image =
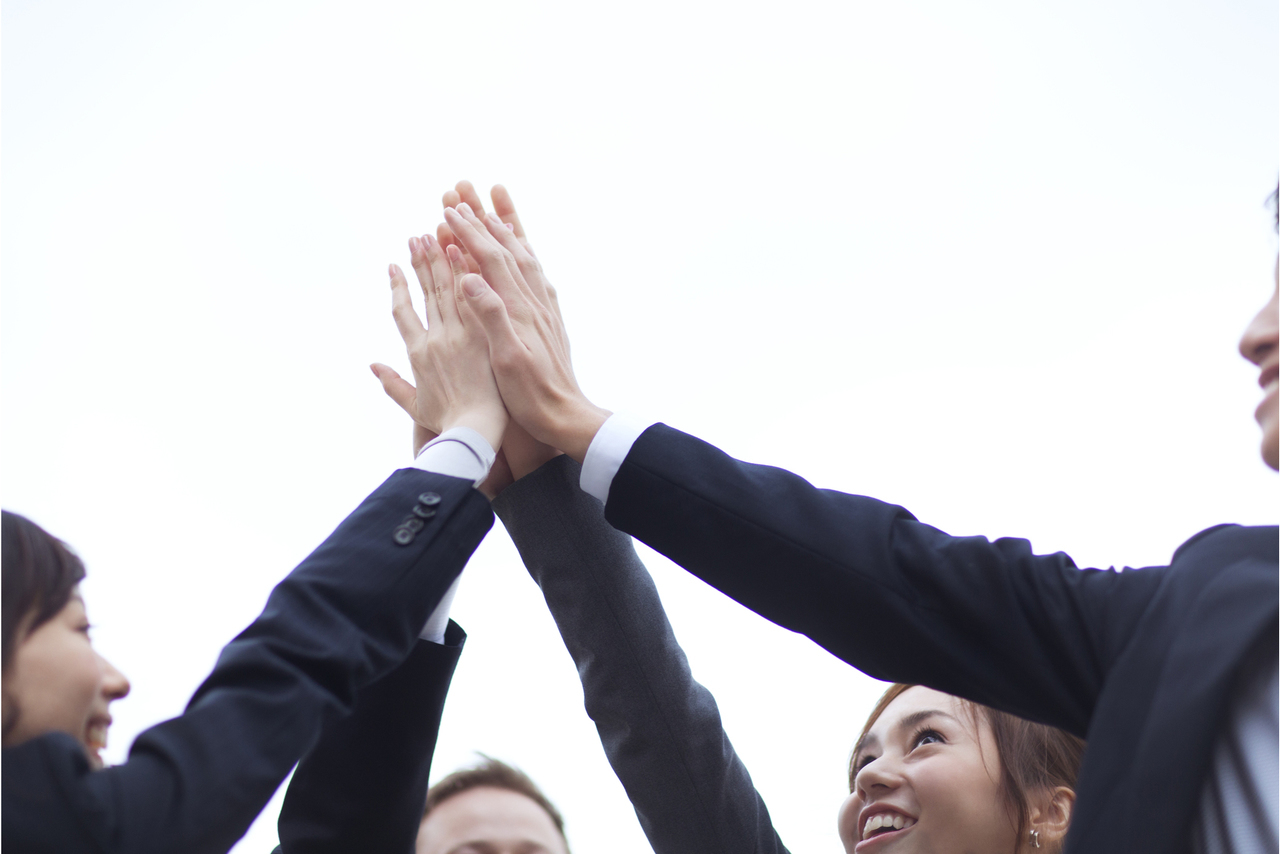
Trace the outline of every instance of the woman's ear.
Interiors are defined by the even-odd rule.
[[[1063,785],[1045,792],[1033,802],[1029,818],[1029,827],[1033,838],[1040,842],[1040,847],[1055,851],[1061,850],[1062,844],[1070,825],[1074,806],[1075,794],[1073,790]],[[1027,844],[1026,848],[1035,848]]]

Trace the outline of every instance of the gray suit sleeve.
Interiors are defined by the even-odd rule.
[[[602,504],[578,488],[580,465],[562,455],[504,490],[493,504],[543,595],[581,678],[587,712],[596,725],[608,759],[630,797],[642,827],[657,854],[786,854],[765,806],[724,731],[714,698],[691,674],[685,654],[676,641],[653,582],[626,535],[613,529],[604,519]]]

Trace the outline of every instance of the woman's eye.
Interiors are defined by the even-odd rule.
[[[876,759],[875,756],[865,755],[860,758],[856,764],[856,769],[860,771]]]
[[[924,730],[917,734],[913,740],[913,746],[917,747],[928,744],[941,743],[945,743],[945,740],[941,734],[933,730]]]

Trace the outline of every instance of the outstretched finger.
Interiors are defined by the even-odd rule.
[[[470,181],[462,180],[456,184],[455,189],[459,202],[470,206],[478,215],[482,216],[484,212],[484,207],[478,192]],[[457,208],[457,204],[449,206]]]
[[[415,413],[416,405],[416,390],[414,386],[402,378],[398,373],[388,366],[378,363],[372,363],[370,367],[375,376],[379,379],[385,393],[412,417]]]
[[[437,226],[437,240],[441,244],[442,248],[451,245],[457,246],[463,254],[468,267],[468,271],[474,273],[479,273],[480,269],[474,258],[467,254],[466,249],[458,240],[446,223],[442,223]]]
[[[534,297],[548,308],[556,308],[555,289],[546,278],[538,261],[523,241],[519,240],[507,226],[492,213],[484,217],[483,224],[493,239],[507,251],[516,265],[521,277]]]
[[[409,240],[410,258],[424,296],[428,328],[435,326],[440,320],[439,293],[440,285],[435,281],[435,277],[428,258],[428,248],[431,238],[425,234],[422,238],[412,236]]]
[[[406,279],[398,265],[392,263],[389,268],[392,293],[392,314],[403,340],[409,345],[426,332],[421,320],[413,307]]]
[[[514,264],[509,265],[507,261],[509,253],[493,239],[483,224],[477,220],[467,205],[462,204],[457,208],[445,209],[446,219],[454,235],[478,263],[484,278],[505,300],[526,292],[527,288],[519,278],[518,271]]]
[[[491,188],[491,195],[494,211],[501,220],[512,228],[514,235],[523,242],[527,239],[526,235],[509,193],[503,185],[499,184]]]
[[[458,302],[463,298],[459,291],[461,280],[470,273],[461,252],[457,246],[450,246],[447,252],[447,262],[451,270],[450,279],[452,284],[447,293],[441,293],[442,302],[446,300],[450,303],[453,313],[450,318],[455,321],[460,319]]]

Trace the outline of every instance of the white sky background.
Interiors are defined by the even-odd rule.
[[[1081,565],[1161,564],[1188,535],[1218,522],[1275,523],[1276,482],[1257,457],[1257,372],[1235,353],[1239,332],[1271,291],[1277,239],[1263,204],[1278,175],[1277,5],[1271,0],[1089,0],[1068,4],[1009,2],[573,3],[9,3],[2,18],[2,501],[72,543],[90,567],[85,588],[99,648],[133,679],[133,696],[117,705],[109,758],[120,762],[140,729],[178,713],[225,643],[258,613],[271,587],[409,454],[409,425],[366,368],[372,360],[408,367],[389,313],[386,263],[407,263],[407,236],[435,229],[441,192],[460,178],[508,185],[563,303],[581,383],[596,402],[684,428],[743,458],[790,467],[819,485],[884,497],[951,533],[1028,536],[1038,551],[1068,550]],[[436,778],[483,750],[524,767],[563,809],[578,854],[649,850],[582,708],[576,675],[540,598],[499,523],[468,566],[453,613],[470,634],[441,730]],[[791,850],[834,853],[847,752],[880,687],[802,638],[766,623],[643,548],[697,677],[709,687]],[[275,843],[276,800],[235,851],[266,853]]]

